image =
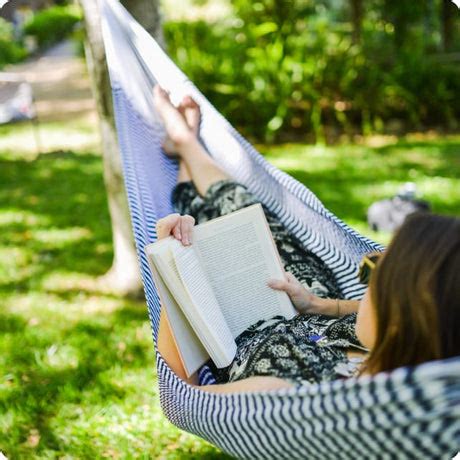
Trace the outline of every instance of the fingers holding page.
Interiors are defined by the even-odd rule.
[[[295,278],[289,273],[286,272],[283,279],[282,280],[273,278],[268,280],[267,285],[271,288],[277,290],[283,291],[289,293],[290,290],[292,286],[291,284],[292,280],[290,277]]]
[[[193,227],[195,222],[195,220],[192,216],[186,215],[182,217],[180,227],[181,225],[182,243],[185,245],[190,245],[192,242]]]
[[[174,236],[174,238],[180,241],[182,241],[183,238],[181,230],[181,221],[179,220],[172,230],[172,236]]]
[[[296,277],[290,273],[285,273],[285,279],[283,280],[272,279],[268,281],[267,285],[273,289],[287,293],[296,309],[301,313],[316,313],[315,301],[316,297],[304,287]]]
[[[161,219],[157,223],[157,238],[162,239],[171,236],[180,241],[185,245],[191,244],[192,238],[193,228],[195,221],[193,217],[188,215],[182,216],[176,213],[177,214],[171,214]]]
[[[289,287],[288,282],[284,280],[272,279],[270,279],[267,283],[267,285],[271,288],[276,290],[287,291]]]
[[[158,239],[162,239],[167,237],[167,236],[171,235],[173,230],[179,221],[180,219],[180,215],[176,213],[175,214],[171,214],[159,220],[158,221],[156,226],[157,236]]]

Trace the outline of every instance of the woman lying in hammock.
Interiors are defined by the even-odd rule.
[[[341,300],[341,291],[331,270],[314,254],[304,249],[299,241],[287,231],[271,212],[264,210],[286,272],[285,280],[269,280],[269,287],[287,292],[299,314],[290,320],[279,317],[253,325],[237,338],[237,354],[232,364],[224,369],[212,368],[218,384],[200,387],[213,392],[254,391],[276,389],[299,384],[320,382],[385,371],[460,354],[460,223],[460,219],[424,214],[412,215],[401,228],[384,254],[376,254],[365,259],[360,274],[363,282],[371,280],[369,288],[361,301]],[[154,91],[156,108],[163,119],[168,137],[165,143],[165,151],[178,157],[180,166],[177,185],[173,194],[173,202],[179,213],[162,218],[157,225],[158,239],[172,235],[186,245],[192,244],[192,229],[195,222],[201,223],[256,203],[257,199],[243,186],[231,180],[205,151],[197,137],[200,118],[199,106],[188,96],[177,109],[172,105],[167,94],[157,86]],[[158,349],[168,364],[181,378],[185,378],[170,330],[162,312],[159,332]],[[195,376],[189,383],[197,383]]]

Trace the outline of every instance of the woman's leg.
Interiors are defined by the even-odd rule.
[[[177,182],[180,183],[190,182],[192,179],[189,171],[185,163],[186,162],[180,161],[179,164],[179,169],[178,173]]]
[[[167,153],[174,152],[180,159],[179,182],[184,182],[188,177],[192,180],[200,195],[204,196],[211,185],[219,181],[229,179],[228,175],[223,172],[205,150],[198,139],[198,135],[201,115],[199,106],[189,95],[183,99],[180,105],[176,107],[172,104],[168,94],[157,85],[154,89],[154,100],[155,106],[164,121],[167,137],[163,147]]]
[[[215,160],[210,157],[198,140],[189,144],[180,154],[181,159],[185,164],[189,172],[191,179],[193,182],[200,195],[204,196],[208,190],[210,186],[220,181],[229,179],[228,175],[220,169]]]

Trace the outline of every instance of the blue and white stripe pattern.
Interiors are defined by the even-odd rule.
[[[434,459],[451,458],[460,447],[460,358],[418,366],[414,369],[398,369],[394,373],[273,392],[224,395],[211,394],[189,386],[175,376],[158,353],[157,363],[161,402],[165,415],[177,426],[204,438],[237,458],[264,459],[294,459],[401,458]],[[333,270],[348,298],[360,298],[364,289],[356,280],[357,263],[364,253],[382,248],[358,234],[327,210],[312,192],[295,180],[266,162],[227,122],[165,54],[158,45],[131,17],[116,0],[100,0],[103,32],[112,84],[117,126],[134,231],[155,342],[159,323],[160,305],[143,248],[156,239],[155,222],[171,211],[170,195],[175,183],[178,167],[161,152],[162,127],[152,105],[151,88],[156,81],[171,92],[173,99],[190,93],[200,104],[202,111],[201,137],[209,152],[232,177],[247,186],[259,199],[279,216],[281,220],[307,247],[321,257]],[[204,371],[201,376],[202,383],[212,382],[212,377]]]

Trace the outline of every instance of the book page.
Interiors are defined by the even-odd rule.
[[[222,313],[215,295],[201,266],[199,260],[193,247],[185,247],[180,244],[174,248],[173,253],[177,269],[183,283],[193,303],[204,317],[207,328],[206,334],[200,336],[206,348],[210,348],[214,351],[211,355],[215,364],[219,368],[226,367],[232,362],[236,352],[236,345],[232,334]]]
[[[210,357],[185,316],[156,269],[153,263],[150,263],[155,283],[161,302],[162,307],[165,308],[167,316],[174,339],[175,345],[178,350],[187,377],[189,377],[199,369]]]
[[[296,313],[289,298],[286,293],[273,290],[267,286],[267,281],[271,278],[283,279],[284,271],[261,206],[255,205],[195,227],[193,242],[204,270],[209,280],[223,314],[234,338],[257,321],[279,315],[292,318]]]
[[[217,304],[209,294],[210,288],[206,289],[206,283],[210,286],[203,272],[199,272],[193,264],[193,251],[189,251],[178,241],[173,238],[168,238],[147,246],[146,250],[150,261],[176,301],[185,317],[203,346],[218,368],[224,367],[230,364],[236,354],[236,345]],[[183,332],[183,326],[179,325],[180,315],[168,316],[174,336],[180,337]],[[180,345],[179,350],[184,361],[185,361],[184,351]],[[176,259],[181,266],[182,274],[179,274]],[[175,340],[178,344],[186,341],[181,338]],[[174,305],[169,304],[169,310],[174,311]],[[184,367],[195,367],[188,363],[184,363]],[[183,282],[182,278],[187,279],[186,286]]]

